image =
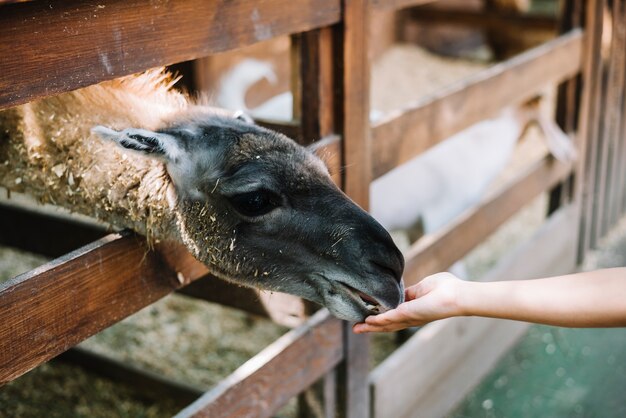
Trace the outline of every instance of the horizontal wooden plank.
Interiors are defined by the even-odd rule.
[[[86,370],[117,382],[121,382],[140,389],[147,399],[155,399],[162,398],[173,399],[180,403],[181,407],[194,401],[204,393],[202,388],[171,380],[150,371],[142,369],[131,364],[122,362],[116,359],[110,358],[78,346],[71,349],[54,358],[54,360],[81,367]]]
[[[572,166],[561,163],[548,156],[535,164],[479,206],[467,211],[449,225],[438,232],[432,234],[421,239],[411,248],[406,256],[406,265],[404,273],[404,280],[407,285],[415,283],[426,276],[446,269],[465,255],[526,204],[541,193],[549,190],[567,177],[572,170]]]
[[[398,10],[404,8],[413,7],[423,5],[437,1],[438,0],[371,0],[372,6],[376,11],[383,10]]]
[[[523,323],[476,317],[460,317],[434,322],[424,327],[371,373],[370,378],[374,417],[407,417],[420,410],[420,416],[445,416],[497,361],[524,329]],[[485,281],[529,279],[569,273],[575,268],[577,247],[576,240],[579,210],[577,205],[569,205],[560,209],[552,215],[537,233],[502,260],[484,279]]]
[[[52,258],[61,256],[103,237],[108,234],[106,228],[95,224],[52,214],[47,214],[2,202],[0,206],[0,245],[13,247]]]
[[[241,47],[282,35],[301,32],[336,23],[340,20],[340,0],[266,0],[261,3],[242,0],[192,0],[177,2],[147,2],[140,0],[103,0],[96,3],[83,0],[63,1],[36,1],[2,6],[0,17],[0,87],[0,108],[24,103],[38,97],[60,93],[151,68],[189,60],[219,52]]]
[[[149,249],[144,238],[127,233],[112,234],[46,264],[32,271],[0,284],[0,385],[15,378],[73,346],[85,339],[166,295],[183,284],[198,278],[200,273],[205,274],[192,258],[183,256],[183,251],[174,246],[163,249],[161,255]]]
[[[504,107],[529,99],[544,87],[571,77],[578,73],[581,67],[581,56],[583,37],[581,31],[577,29],[501,63],[495,65],[441,91],[418,101],[404,109],[391,113],[382,121],[373,128],[374,179],[452,135],[480,121],[493,116]]]
[[[255,289],[236,285],[209,275],[178,290],[179,293],[206,301],[236,308],[253,314],[271,318],[274,322],[287,327],[294,327],[303,324],[314,309],[313,305],[295,296],[283,293],[262,291]]]
[[[341,361],[343,353],[342,336],[342,322],[329,315],[328,310],[322,310],[317,313],[305,324],[284,335],[239,368],[217,386],[178,414],[176,418],[194,417],[269,417],[290,399],[311,385]]]
[[[538,30],[553,31],[557,31],[557,20],[555,16],[540,14],[527,14],[509,13],[500,11],[486,10],[474,11],[476,10],[446,10],[438,8],[420,8],[412,11],[411,18],[423,24],[450,24],[463,26],[495,29],[524,30],[534,29]]]

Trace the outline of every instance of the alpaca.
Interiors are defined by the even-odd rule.
[[[179,240],[217,276],[242,285],[289,293],[324,305],[338,318],[354,321],[397,306],[404,298],[401,277],[404,260],[384,228],[342,193],[332,181],[324,164],[312,153],[281,134],[257,126],[249,120],[197,103],[170,88],[174,81],[164,72],[151,71],[141,75],[128,77],[37,101],[0,112],[0,184],[11,190],[29,193],[44,202],[50,202],[106,221],[118,227],[130,227],[147,236],[150,241]]]

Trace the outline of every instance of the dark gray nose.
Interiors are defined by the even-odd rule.
[[[372,219],[371,233],[374,243],[373,242],[374,251],[370,252],[370,256],[368,262],[375,271],[379,271],[387,275],[393,276],[398,283],[401,281],[404,268],[404,258],[402,253],[396,246],[388,232],[382,226]]]

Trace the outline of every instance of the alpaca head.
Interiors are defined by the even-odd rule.
[[[199,108],[176,117],[157,131],[129,128],[119,131],[99,126],[93,129],[100,137],[114,141],[123,148],[163,161],[177,192],[178,229],[182,240],[195,256],[220,277],[243,285],[293,294],[324,305],[336,316],[343,319],[359,321],[368,315],[394,307],[404,299],[401,278],[404,259],[386,231],[335,186],[322,162],[309,151],[282,135],[255,125],[245,118],[220,115],[209,109]]]

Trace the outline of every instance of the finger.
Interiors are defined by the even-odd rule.
[[[403,322],[401,323],[396,323],[385,325],[373,325],[362,323],[357,324],[353,327],[353,331],[359,334],[363,333],[378,332],[391,332],[401,330],[415,325],[409,323]]]
[[[430,290],[422,281],[418,283],[405,289],[405,300],[410,301],[421,297],[427,294]]]
[[[382,314],[367,317],[364,321],[368,324],[375,325],[383,325],[392,323],[396,322],[400,322],[409,319],[405,313],[397,308],[390,311],[388,311]]]

